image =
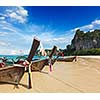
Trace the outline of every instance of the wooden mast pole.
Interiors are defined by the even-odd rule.
[[[34,38],[31,48],[30,52],[28,56],[27,61],[29,62],[28,73],[28,84],[29,88],[28,86],[29,89],[32,88],[32,82],[31,79],[32,81],[31,74],[31,67],[32,61],[31,63],[33,56],[34,58],[35,53],[38,48],[40,44],[40,41],[35,38]]]

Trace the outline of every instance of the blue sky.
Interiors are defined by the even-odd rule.
[[[56,45],[60,48],[66,48],[66,45],[69,44],[74,36],[76,30],[80,28],[82,30],[86,32],[87,31],[92,31],[95,29],[100,29],[100,7],[94,6],[95,7],[87,6],[65,6],[67,7],[62,6],[56,7],[58,6],[52,7],[54,6],[49,6],[45,7],[41,6],[26,6],[22,7],[16,6],[9,6],[11,7],[5,6],[0,6],[0,54],[20,54],[20,50],[22,50],[24,54],[27,54],[28,53],[34,36],[38,37],[43,45],[44,48],[50,48],[50,49],[54,46],[52,45]]]

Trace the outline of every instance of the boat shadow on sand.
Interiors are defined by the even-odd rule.
[[[17,86],[17,84],[15,85],[13,83],[1,82],[0,81],[0,85],[9,85],[7,84],[15,86],[13,88],[13,89],[17,89],[15,88],[19,89],[20,87],[21,86],[27,89],[29,88],[28,85],[28,84],[19,83]],[[48,74],[48,72],[42,71],[41,70],[40,73],[44,74]],[[35,72],[39,72],[39,71],[33,71]]]
[[[13,88],[13,89],[18,88],[19,90],[20,86],[21,86],[28,89],[28,85],[21,83],[20,82],[18,87],[18,85],[11,84],[13,83],[0,82],[0,85],[9,85],[7,84],[15,86]]]

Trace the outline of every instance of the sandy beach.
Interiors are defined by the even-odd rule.
[[[53,66],[54,69],[53,72],[49,72],[49,68],[50,67],[46,66],[45,67],[41,73],[39,72],[32,72],[32,89],[28,89],[28,75],[29,74],[25,73],[20,83],[19,88],[14,88],[14,85],[8,84],[0,84],[0,93],[99,93],[100,91],[100,56],[96,57],[78,57],[78,61],[76,62],[56,62]]]

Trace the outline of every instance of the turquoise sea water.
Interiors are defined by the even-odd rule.
[[[25,56],[27,58],[29,56],[25,55],[0,55],[0,58],[5,57],[8,59],[12,59],[17,60],[15,59],[19,56]],[[34,56],[32,60],[37,59],[44,59],[49,57],[47,56]]]

